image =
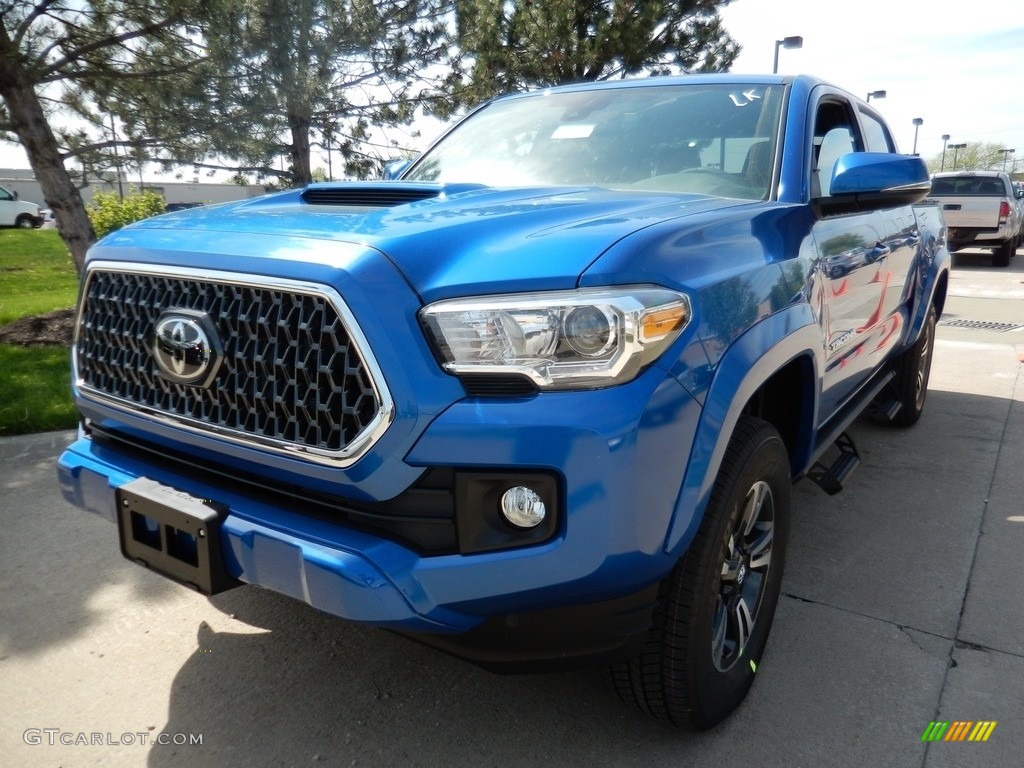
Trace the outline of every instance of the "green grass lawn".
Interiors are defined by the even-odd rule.
[[[32,433],[42,431],[73,428],[76,423],[75,411],[70,398],[69,350],[65,347],[24,347],[0,343],[0,436]],[[0,327],[19,318],[75,306],[78,280],[71,258],[56,230],[0,229]]]
[[[75,306],[78,286],[78,279],[71,257],[56,230],[0,229],[0,326],[19,318],[39,314],[52,310]]]
[[[74,428],[77,421],[76,412],[70,397],[70,365],[69,350],[64,347],[24,347],[0,343],[0,435],[13,435]]]

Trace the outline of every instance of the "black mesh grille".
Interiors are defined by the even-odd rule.
[[[476,396],[518,397],[537,394],[538,390],[535,384],[530,380],[522,376],[501,376],[462,374],[460,378],[468,394]]]
[[[342,451],[372,423],[381,406],[369,372],[336,309],[324,295],[164,275],[94,271],[88,275],[76,343],[76,362],[79,381],[87,389],[141,408],[190,422],[200,428],[231,432],[260,441],[280,442],[330,453]],[[154,329],[162,312],[173,308],[201,311],[210,317],[223,347],[222,362],[212,383],[204,387],[180,385],[161,377],[151,351]]]

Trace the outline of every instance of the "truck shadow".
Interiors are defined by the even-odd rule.
[[[165,733],[203,734],[202,746],[153,746],[148,765],[158,768],[199,760],[201,764],[294,765],[322,762],[332,765],[585,765],[590,766],[680,764],[681,752],[692,765],[725,753],[764,758],[750,732],[777,733],[782,719],[823,721],[824,734],[843,722],[860,694],[857,669],[877,663],[860,655],[865,649],[849,642],[851,625],[876,631],[903,653],[916,654],[920,667],[892,684],[900,688],[941,679],[963,592],[946,586],[967,572],[1005,422],[1013,403],[1005,399],[932,391],[926,418],[912,430],[895,430],[860,420],[853,427],[865,466],[841,495],[829,498],[809,483],[799,483],[794,496],[794,521],[780,619],[752,696],[730,719],[711,732],[695,736],[650,719],[618,701],[603,670],[508,677],[494,675],[387,632],[349,624],[272,593],[247,587],[212,598],[215,608],[263,634],[216,632],[204,624],[196,628],[197,650],[174,677]],[[931,636],[938,653],[912,647],[904,628]],[[878,706],[869,719],[881,726],[909,715]],[[822,680],[810,690],[791,683],[808,669],[821,669]],[[949,489],[936,479],[961,473],[966,465],[980,470]],[[965,511],[936,525],[936,510],[952,505]]]
[[[0,515],[0,657],[37,656],[89,633],[95,625],[115,623],[127,632],[139,614],[174,609],[164,605],[178,590],[174,585],[121,559],[115,527],[96,516],[82,513],[62,499],[54,473],[56,457],[75,436],[70,432],[54,432],[0,440],[0,495]]]
[[[992,255],[990,251],[981,249],[965,249],[952,254],[952,262],[954,270],[962,270],[971,272],[982,271],[989,271],[993,274],[1019,275],[1024,274],[1024,246],[1020,246],[1016,257],[1012,258],[1008,267],[992,267]]]
[[[218,609],[246,623],[269,630],[262,634],[217,633],[204,623],[197,628],[198,650],[181,669],[173,683],[165,733],[203,734],[202,746],[153,746],[149,756],[149,766],[175,766],[199,756],[202,764],[273,765],[437,765],[589,764],[587,733],[621,729],[636,747],[652,739],[676,739],[680,736],[619,703],[604,670],[519,676],[497,676],[388,632],[347,623],[272,593],[246,587],[212,598]]]

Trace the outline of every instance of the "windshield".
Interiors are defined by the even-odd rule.
[[[601,186],[613,188],[691,193],[759,200],[769,196],[781,110],[782,86],[742,85],[673,85],[590,89],[562,92],[546,92],[494,102],[469,116],[419,160],[403,178],[407,180],[448,183],[469,182],[495,186]]]

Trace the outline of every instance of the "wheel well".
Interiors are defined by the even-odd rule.
[[[936,307],[937,316],[941,317],[943,310],[947,294],[948,282],[948,272],[943,272],[938,281],[933,294],[932,300]]]
[[[816,375],[811,357],[804,355],[794,359],[767,379],[753,395],[743,409],[744,413],[771,423],[779,433],[785,443],[793,473],[800,472],[811,451],[813,414],[815,402],[815,388],[813,384]]]

